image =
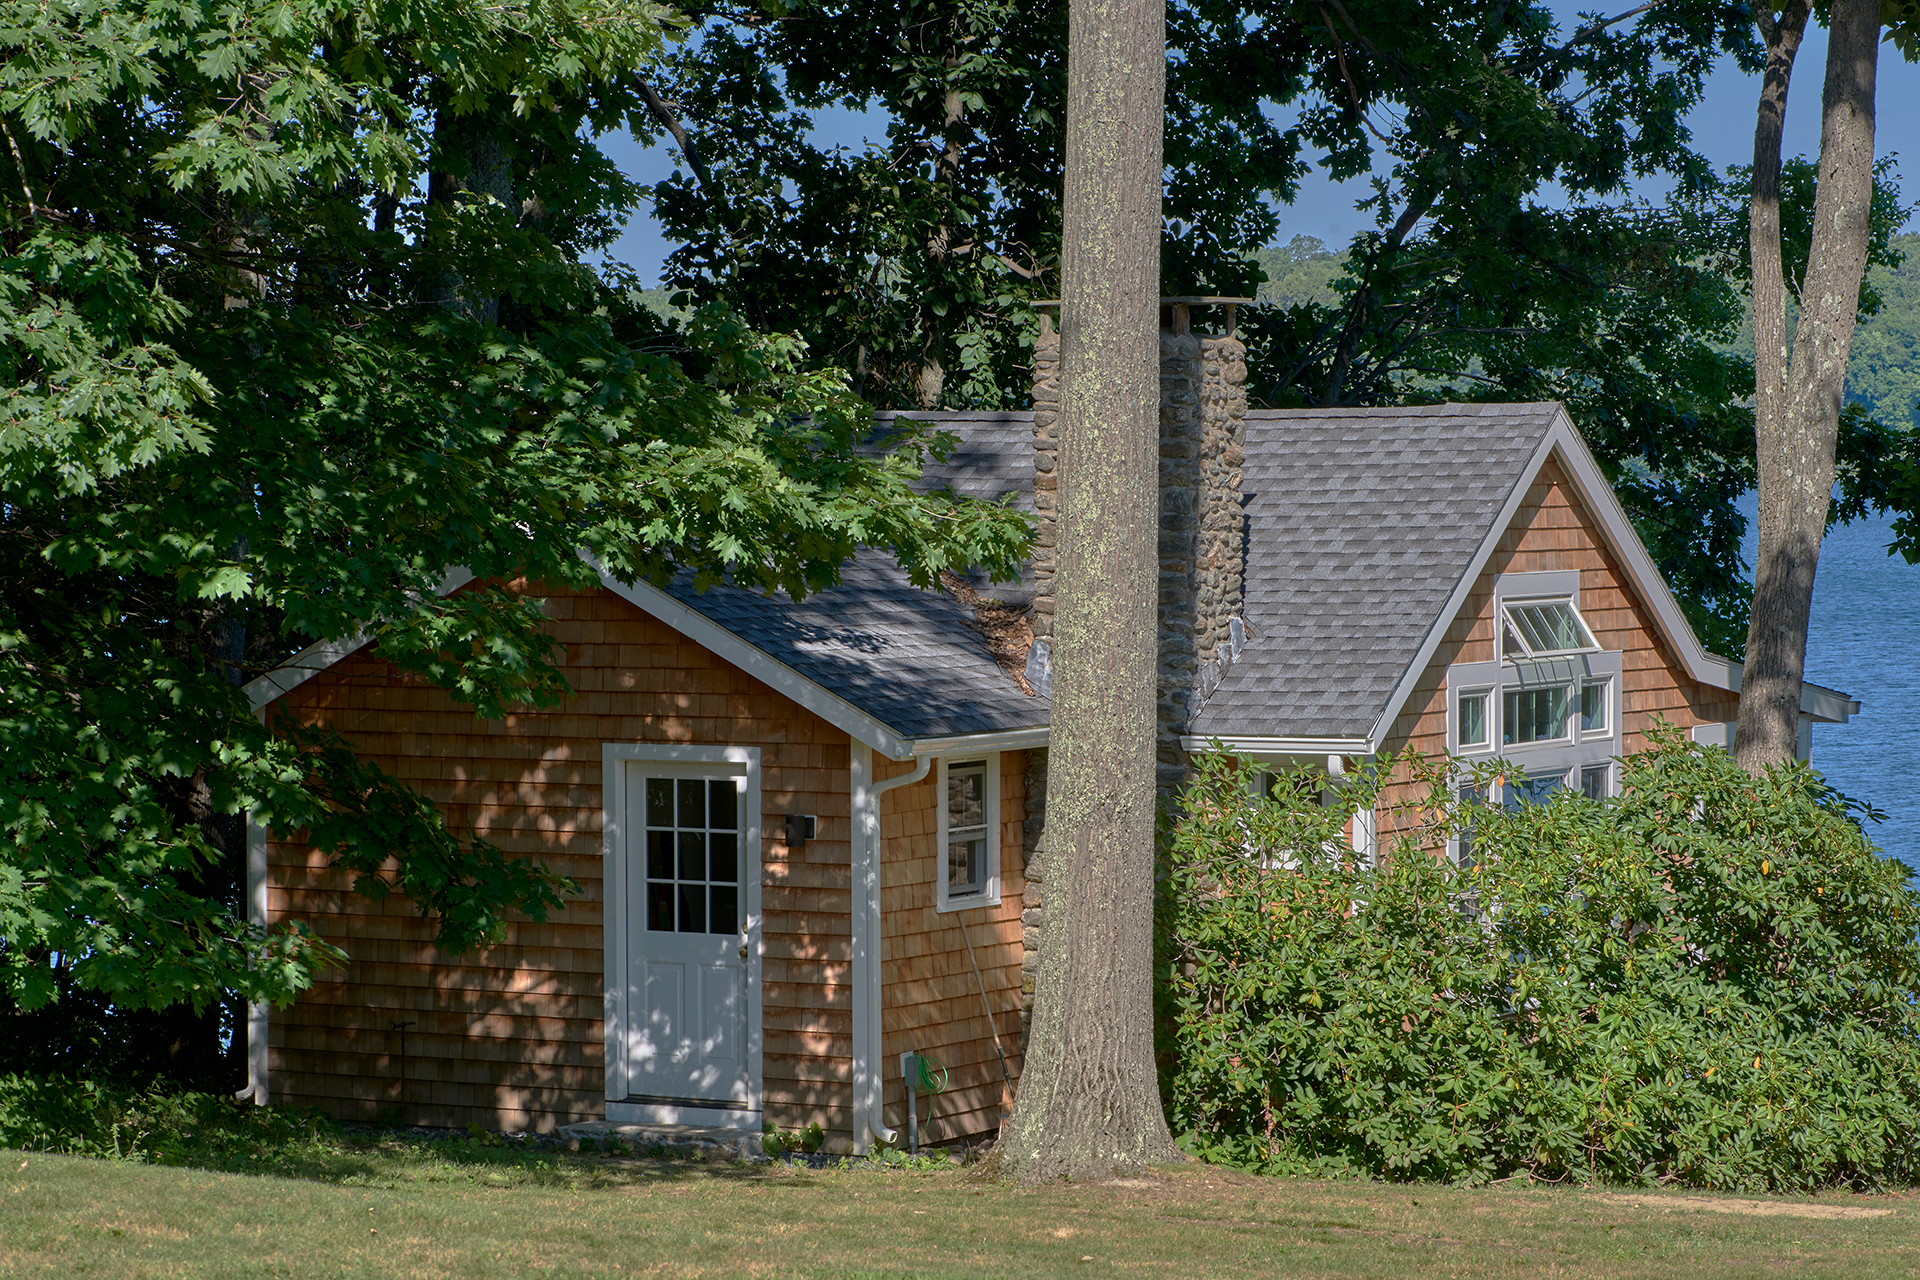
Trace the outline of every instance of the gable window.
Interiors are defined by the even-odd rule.
[[[1507,658],[1539,658],[1589,652],[1599,648],[1571,599],[1510,601],[1503,603],[1502,652]]]
[[[1550,801],[1554,795],[1566,788],[1567,778],[1565,772],[1554,772],[1507,779],[1503,786],[1505,807],[1510,811],[1522,805],[1542,805]]]
[[[1567,686],[1556,685],[1540,688],[1507,690],[1504,695],[1502,711],[1502,745],[1513,745],[1562,740],[1568,738],[1569,690]]]
[[[1000,898],[999,855],[999,755],[991,754],[981,758],[941,761],[938,784],[938,865],[936,871],[936,910],[954,911],[999,904]]]
[[[1612,760],[1622,751],[1623,651],[1600,649],[1580,608],[1580,573],[1574,569],[1506,573],[1495,578],[1490,611],[1494,644],[1480,649],[1480,660],[1451,663],[1446,670],[1446,744],[1460,756],[1484,759],[1493,753],[1512,760],[1515,770],[1487,803],[1542,803],[1561,790],[1599,800],[1614,795],[1618,776]]]

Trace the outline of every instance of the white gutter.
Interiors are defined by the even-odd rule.
[[[909,754],[916,757],[965,755],[975,753],[1019,750],[1048,746],[1050,730],[1047,726],[995,731],[939,738],[918,739],[911,742]]]
[[[882,797],[889,791],[927,778],[933,761],[931,756],[919,756],[912,772],[878,782],[874,780],[873,747],[855,738],[850,750],[852,829],[851,946],[852,951],[853,1119],[855,1154],[865,1154],[875,1142],[888,1146],[899,1136],[883,1124],[883,1086],[882,857],[880,822]]]
[[[1256,756],[1273,755],[1308,756],[1371,756],[1377,753],[1377,743],[1370,737],[1271,737],[1237,736],[1218,738],[1225,750]],[[1217,736],[1204,737],[1188,735],[1181,738],[1181,747],[1188,752],[1201,753],[1211,750]]]

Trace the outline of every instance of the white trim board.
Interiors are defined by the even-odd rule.
[[[244,685],[253,711],[260,712],[273,701],[372,642],[373,636],[363,631],[345,639],[322,641],[308,647],[282,665]],[[435,593],[443,598],[474,580],[475,574],[463,567],[454,567],[445,571]]]

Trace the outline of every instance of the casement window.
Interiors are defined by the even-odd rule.
[[[1455,702],[1456,712],[1453,745],[1462,750],[1485,749],[1491,745],[1490,731],[1492,720],[1490,705],[1492,690],[1478,689],[1464,691],[1458,694]]]
[[[998,754],[976,758],[941,761],[938,773],[938,837],[939,863],[936,873],[936,909],[945,913],[1000,903],[1000,787]]]

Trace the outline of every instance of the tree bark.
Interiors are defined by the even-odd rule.
[[[1750,197],[1750,249],[1756,380],[1756,433],[1762,439],[1778,438],[1790,355],[1786,325],[1786,284],[1782,258],[1779,189],[1783,128],[1793,67],[1811,9],[1805,0],[1795,0],[1775,19],[1764,7],[1755,11],[1768,51],[1757,115]]]
[[[1165,59],[1165,0],[1070,0],[1063,242],[1062,411],[1058,468],[1058,536],[1044,917],[1034,1017],[1017,1106],[1000,1148],[1001,1172],[1020,1181],[1097,1179],[1179,1157],[1161,1109],[1152,1044],[1152,914],[1155,858],[1158,462],[1158,309]]]
[[[1801,312],[1777,414],[1768,422],[1765,376],[1757,381],[1758,546],[1754,594],[1735,743],[1736,759],[1751,774],[1794,756],[1812,592],[1835,476],[1835,449],[1850,348],[1870,240],[1880,10],[1878,0],[1834,0],[1830,27],[1814,225],[1807,268],[1800,290]],[[1755,244],[1757,359],[1760,353],[1759,274],[1765,253]],[[1768,127],[1764,88],[1760,124],[1756,131],[1756,161],[1762,132]],[[1778,275],[1776,171],[1773,269]],[[1753,222],[1760,222],[1758,164]],[[1784,336],[1784,305],[1781,301],[1780,336]]]

